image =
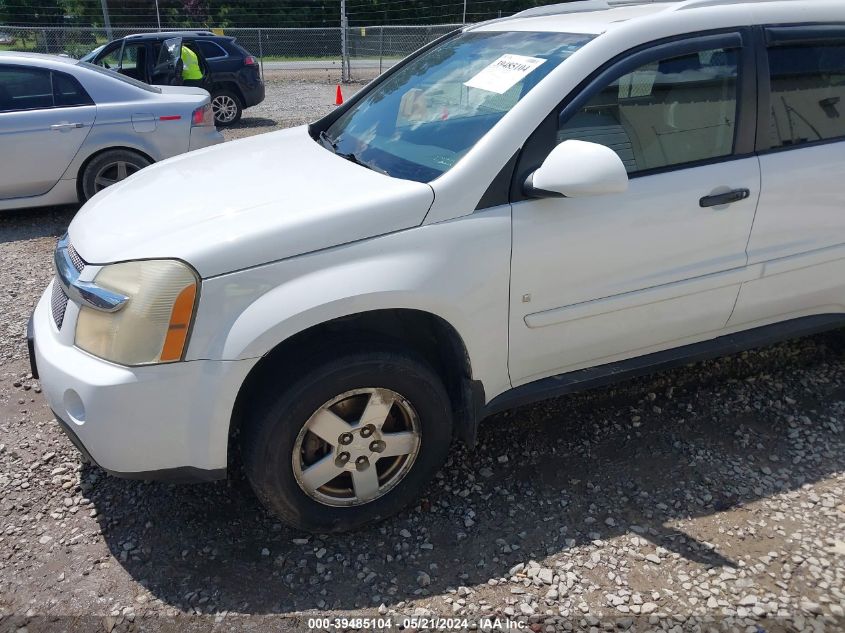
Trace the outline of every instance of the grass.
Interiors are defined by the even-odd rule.
[[[43,44],[34,40],[22,40],[19,37],[13,45],[8,45],[0,44],[0,51],[31,52],[46,52],[45,48]],[[264,61],[277,61],[281,62],[294,61],[305,61],[340,62],[340,56],[298,56],[270,55],[263,58]],[[50,53],[56,53],[63,52],[66,48],[77,49],[86,49],[80,54],[84,54],[106,42],[100,41],[98,37],[97,42],[93,44],[64,46],[64,47],[50,46]]]
[[[309,61],[334,62],[340,62],[340,56],[296,56],[274,55],[265,55],[262,60],[266,62]],[[397,61],[405,58],[403,55],[385,55],[381,58],[385,61]],[[353,62],[358,58],[363,58],[376,60],[380,57],[376,52],[375,54],[352,57]]]
[[[102,37],[96,37],[94,43],[75,43],[71,41],[63,43],[59,43],[50,41],[49,50],[50,54],[56,54],[64,52],[73,53],[80,57],[88,52],[101,45],[106,43],[108,40]],[[37,37],[27,38],[16,37],[12,34],[16,41],[13,45],[4,44],[0,44],[0,51],[29,52],[34,52],[43,53],[48,52],[43,43]]]
[[[297,56],[275,55],[267,55],[263,57],[263,61],[277,61],[281,62],[294,61],[333,61],[340,62],[340,56]],[[253,52],[253,53],[257,58],[257,54]]]
[[[329,55],[323,56],[270,55],[265,55],[262,61],[267,62],[327,62],[340,63],[340,56]],[[34,39],[25,39],[17,38],[14,45],[0,45],[0,51],[39,52],[46,52],[43,44]],[[50,46],[50,53],[57,54],[65,51],[81,56],[100,45],[106,43],[107,39],[98,37],[94,44],[68,44],[64,47]],[[385,61],[396,61],[402,59],[401,55],[394,56],[386,55],[381,59]],[[378,54],[376,53],[366,58],[371,59],[378,59]],[[252,53],[257,56],[257,51]]]
[[[38,52],[35,42],[28,43],[17,40],[14,45],[0,44],[0,51]],[[41,52],[43,52],[43,48],[42,46]]]

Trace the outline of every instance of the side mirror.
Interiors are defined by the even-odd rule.
[[[620,158],[612,149],[600,144],[576,140],[567,140],[555,147],[539,168],[527,178],[524,189],[527,196],[538,198],[551,197],[579,197],[626,192],[628,185],[628,177],[626,169]]]

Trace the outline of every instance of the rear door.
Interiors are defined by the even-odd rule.
[[[35,67],[0,64],[0,147],[5,155],[0,156],[3,166],[0,170],[0,199],[30,197],[47,193],[60,179],[75,156],[90,131],[95,119],[96,106],[79,82],[68,74]]]
[[[761,29],[760,125],[758,139],[762,179],[761,197],[748,247],[749,266],[755,266],[757,279],[743,284],[730,325],[741,327],[810,314],[845,311],[845,105],[845,25],[806,25]]]
[[[152,74],[151,83],[158,85],[176,85],[181,83],[182,75],[182,64],[181,57],[182,37],[175,37],[163,41],[159,49],[157,60],[154,66]]]

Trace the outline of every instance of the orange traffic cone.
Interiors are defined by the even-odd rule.
[[[336,90],[336,96],[335,105],[339,105],[343,104],[343,97],[341,89],[341,87],[338,83]]]

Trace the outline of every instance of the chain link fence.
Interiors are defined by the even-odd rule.
[[[321,28],[228,28],[216,32],[237,38],[238,42],[261,61],[262,70],[343,68],[341,27]],[[348,27],[346,35],[348,56],[346,62],[347,76],[352,79],[372,76],[374,70],[380,73],[417,49],[460,26],[460,24],[422,26],[362,26]],[[157,32],[157,28],[131,27],[112,28],[110,36],[104,28],[62,27],[20,27],[0,25],[0,50],[22,51],[69,55],[78,58],[113,39],[136,33]],[[161,29],[165,31],[183,29]]]
[[[349,27],[347,31],[347,42],[351,71],[353,75],[356,68],[371,68],[377,66],[380,73],[411,53],[432,41],[460,27],[458,24],[418,26],[387,26]]]

